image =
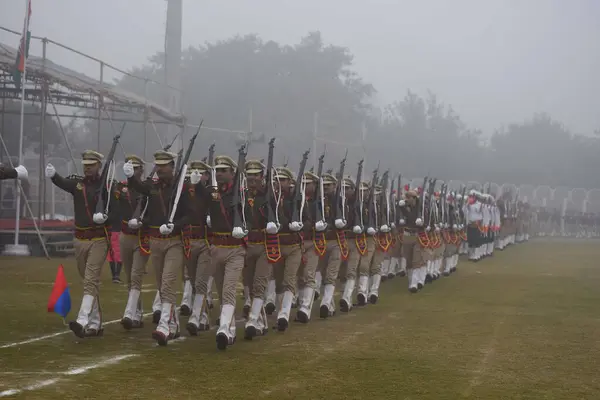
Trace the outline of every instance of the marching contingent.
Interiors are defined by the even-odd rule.
[[[455,192],[444,183],[426,177],[418,187],[402,186],[400,176],[377,168],[368,179],[360,160],[355,176],[347,175],[345,156],[336,171],[324,169],[325,154],[320,155],[315,169],[306,169],[309,151],[304,152],[298,171],[273,165],[274,140],[270,141],[267,161],[246,159],[247,146],[240,146],[236,160],[226,155],[214,156],[214,144],[205,160],[189,161],[198,132],[192,138],[185,153],[171,153],[168,146],[154,153],[154,167],[146,177],[142,157],[126,155],[123,171],[127,181],[117,182],[114,178],[118,134],[107,157],[91,149],[82,153],[83,175],[60,176],[50,163],[44,173],[56,186],[74,196],[75,259],[83,284],[83,296],[77,318],[68,325],[78,338],[101,336],[103,331],[99,289],[103,264],[115,246],[110,239],[110,222],[117,214],[121,222],[119,250],[129,292],[121,324],[126,331],[144,327],[141,288],[147,264],[150,259],[158,288],[152,308],[154,325],[153,338],[162,347],[182,333],[180,317],[187,317],[186,329],[191,337],[210,329],[213,286],[218,290],[220,312],[216,321],[216,347],[222,351],[236,342],[236,309],[238,282],[243,282],[244,339],[250,340],[268,333],[270,315],[275,320],[273,329],[284,333],[293,322],[309,324],[316,303],[319,318],[325,319],[379,302],[381,282],[398,276],[407,278],[408,292],[417,294],[433,281],[456,272],[461,254],[474,262],[493,255],[494,251],[530,239],[530,209],[508,191],[497,197],[464,187]],[[23,166],[0,168],[0,179],[25,179],[28,173]],[[183,275],[183,298],[177,307],[177,289],[180,285]],[[336,288],[341,296],[336,302]]]

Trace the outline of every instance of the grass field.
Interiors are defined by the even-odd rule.
[[[237,343],[225,352],[216,351],[214,331],[193,338],[184,336],[162,349],[149,337],[153,326],[148,318],[144,329],[126,333],[117,322],[106,326],[103,338],[80,340],[65,331],[61,318],[45,310],[57,264],[63,261],[71,287],[74,318],[82,292],[72,259],[58,260],[0,258],[0,300],[2,323],[0,327],[0,396],[27,399],[123,398],[300,399],[596,399],[600,398],[600,289],[600,246],[594,242],[552,242],[533,242],[508,249],[476,264],[461,261],[458,273],[435,282],[416,295],[407,293],[405,277],[383,282],[380,303],[323,321],[315,317],[309,325],[293,325],[284,335],[274,331],[249,343],[243,340],[240,328]],[[120,319],[127,295],[125,286],[110,283],[107,269],[101,291],[105,321]],[[149,274],[143,300],[148,308],[155,293]],[[35,338],[60,333],[40,341]],[[35,341],[11,345],[31,339]]]

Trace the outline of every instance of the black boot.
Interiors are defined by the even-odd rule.
[[[122,264],[121,262],[117,262],[115,266],[115,271],[113,275],[113,283],[122,283],[122,281],[120,279],[120,275],[122,268]]]
[[[116,268],[116,263],[112,261],[110,262],[109,263],[111,272],[111,276],[114,283]]]

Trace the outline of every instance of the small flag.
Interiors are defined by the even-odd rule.
[[[31,36],[31,32],[29,30],[29,23],[31,15],[31,0],[26,0],[28,5],[28,11],[25,19],[23,33],[20,43],[15,64],[15,68],[13,72],[13,81],[18,90],[20,88],[22,76],[25,71],[25,60],[29,54],[29,48]]]
[[[59,265],[55,280],[48,304],[48,312],[55,312],[64,318],[67,316],[71,308],[71,300],[68,285],[64,273],[64,269],[63,265]]]

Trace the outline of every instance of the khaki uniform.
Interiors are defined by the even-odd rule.
[[[246,251],[243,239],[236,238],[232,235],[234,216],[235,212],[243,213],[243,207],[239,206],[238,210],[234,210],[234,196],[239,195],[233,192],[233,183],[222,185],[216,188],[210,188],[199,182],[195,188],[196,196],[206,201],[211,232],[211,248],[210,255],[212,260],[209,273],[205,273],[206,276],[213,276],[217,287],[221,305],[219,324],[216,336],[217,347],[222,350],[235,342],[236,330],[235,310],[237,285],[240,280],[245,261]],[[238,165],[228,156],[217,156],[215,160],[215,169],[222,168],[236,169]],[[236,173],[233,181],[239,177]]]
[[[188,223],[189,198],[187,192],[183,189],[173,222],[173,228],[170,233],[165,234],[161,233],[161,226],[167,224],[169,217],[170,199],[175,198],[178,182],[175,181],[175,177],[165,180],[160,179],[156,181],[146,180],[142,183],[138,178],[132,177],[127,180],[129,187],[148,198],[148,204],[144,223],[147,228],[150,239],[151,262],[154,269],[157,288],[160,294],[161,312],[157,327],[151,335],[159,345],[166,345],[170,339],[177,338],[180,333],[179,316],[176,310],[176,289],[178,275],[184,261],[184,249],[182,235],[182,230]],[[174,162],[175,154],[159,151],[154,154],[156,164],[166,164]]]
[[[409,290],[410,292],[415,293],[422,288],[425,282],[426,270],[426,264],[429,256],[428,255],[424,240],[426,234],[423,226],[418,226],[417,221],[420,217],[420,199],[417,198],[416,203],[412,206],[408,204],[410,198],[415,199],[418,194],[414,191],[410,191],[404,194],[407,197],[405,205],[399,208],[405,221],[402,245],[402,254],[406,262]]]
[[[126,279],[128,290],[128,298],[121,324],[126,330],[143,327],[143,308],[141,292],[143,276],[146,272],[146,266],[150,256],[150,244],[146,229],[138,227],[133,228],[129,226],[129,221],[133,219],[138,205],[142,208],[146,201],[145,197],[127,186],[127,181],[117,185],[114,194],[115,200],[118,206],[121,219],[121,231],[119,240],[121,261],[125,269]],[[130,160],[135,167],[142,167],[143,161],[138,156],[126,156],[126,162]]]
[[[70,328],[76,336],[83,338],[102,334],[102,315],[99,297],[99,288],[101,277],[102,267],[106,258],[109,246],[108,237],[108,218],[103,224],[96,224],[93,219],[97,204],[97,193],[103,185],[98,176],[93,178],[87,178],[76,176],[62,177],[56,173],[51,179],[55,185],[73,196],[75,224],[75,239],[74,244],[77,267],[83,282],[84,293],[77,319],[69,323]],[[101,162],[103,156],[97,152],[87,151],[82,154],[83,164],[93,164]]]

